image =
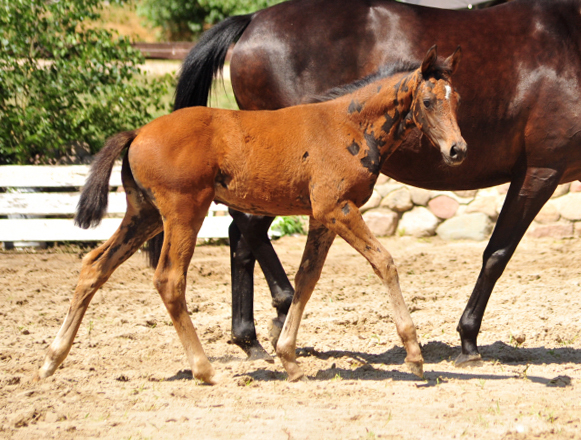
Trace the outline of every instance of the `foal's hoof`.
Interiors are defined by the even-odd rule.
[[[307,379],[302,370],[297,364],[294,364],[294,367],[291,367],[287,369],[288,377],[288,381],[291,382],[307,381]],[[286,364],[284,368],[287,368]]]
[[[456,359],[454,363],[456,367],[464,368],[465,367],[471,367],[478,366],[482,365],[482,358],[480,354],[467,354],[461,353]]]
[[[246,361],[256,361],[261,360],[265,361],[269,363],[274,363],[274,358],[264,349],[261,344],[257,342],[244,350],[247,355]]]
[[[269,335],[269,339],[274,349],[276,350],[277,343],[283,328],[284,323],[284,319],[278,317],[273,319],[269,324],[268,329]]]
[[[196,379],[202,382],[207,385],[217,385],[221,382],[223,382],[224,378],[222,374],[219,374],[213,371],[210,375],[206,375],[198,377],[196,375]]]
[[[405,361],[405,362],[411,373],[412,373],[420,378],[424,378],[423,366],[423,362],[421,361]]]

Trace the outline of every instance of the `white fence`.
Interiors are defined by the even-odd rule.
[[[80,194],[79,189],[84,185],[89,169],[87,165],[69,165],[65,166],[0,166],[0,242],[95,241],[107,240],[117,228],[126,209],[125,192],[117,192],[118,187],[122,190],[120,166],[114,166],[110,182],[108,213],[99,226],[86,230],[74,225],[73,218]],[[228,236],[228,230],[231,220],[224,205],[217,205],[213,203],[209,213],[199,233],[197,238],[223,238]]]

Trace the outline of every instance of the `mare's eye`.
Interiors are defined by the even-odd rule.
[[[431,101],[426,99],[426,100],[423,101],[424,106],[427,108],[429,108],[431,105]]]

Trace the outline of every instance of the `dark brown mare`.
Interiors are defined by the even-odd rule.
[[[175,108],[206,104],[212,78],[222,67],[227,48],[237,39],[230,64],[232,84],[241,109],[275,109],[300,103],[307,97],[363,76],[385,63],[401,58],[421,59],[424,49],[436,42],[441,51],[452,51],[460,41],[464,52],[464,59],[455,79],[463,101],[458,123],[470,147],[470,154],[461,167],[447,168],[427,141],[412,132],[402,147],[383,164],[382,172],[402,182],[429,189],[458,190],[481,188],[510,182],[510,188],[492,236],[484,253],[481,272],[458,326],[462,344],[462,353],[457,360],[459,364],[479,359],[477,337],[489,297],[528,226],[558,185],[581,178],[581,0],[516,0],[492,8],[475,11],[454,11],[426,8],[384,0],[294,0],[249,15],[230,18],[206,32],[185,60],[176,94]],[[292,288],[265,234],[273,218],[248,216],[231,210],[234,220],[231,232],[233,299],[233,340],[252,356],[266,354],[256,339],[253,317],[253,269],[256,257],[269,282],[279,322],[283,321],[291,300]]]
[[[450,78],[460,59],[459,49],[445,61],[438,61],[434,46],[419,65],[399,64],[348,87],[335,91],[321,102],[273,111],[246,112],[199,107],[183,109],[157,119],[138,130],[121,133],[110,139],[96,158],[80,199],[76,222],[85,228],[98,223],[106,210],[109,179],[114,162],[123,151],[128,150],[122,169],[123,184],[127,195],[127,211],[119,228],[109,240],[84,258],[80,276],[67,316],[38,373],[39,379],[51,375],[67,356],[91,298],[119,265],[137,251],[144,242],[163,230],[165,238],[154,281],[183,345],[195,377],[209,383],[216,382],[215,371],[205,355],[187,310],[185,295],[187,269],[194,252],[197,235],[212,201],[216,200],[240,211],[269,216],[295,214],[310,215],[308,239],[296,280],[296,293],[275,349],[292,381],[304,376],[296,361],[296,338],[303,311],[320,275],[327,252],[337,233],[367,259],[384,284],[394,311],[394,322],[407,353],[406,361],[414,375],[423,376],[423,361],[414,326],[400,291],[397,272],[390,255],[368,229],[358,209],[370,197],[383,163],[399,146],[407,133],[415,126],[434,144],[446,163],[457,166],[465,156],[466,146],[456,122],[457,94],[452,88]]]

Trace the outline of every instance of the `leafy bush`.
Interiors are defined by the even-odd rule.
[[[107,137],[119,131],[136,128],[151,120],[153,112],[170,111],[169,105],[162,103],[161,98],[172,84],[169,76],[150,81],[143,76],[138,66],[145,61],[140,52],[132,48],[128,39],[118,37],[108,30],[91,27],[91,23],[98,19],[102,0],[0,0],[0,164],[46,162],[60,155],[72,145],[82,143],[96,153]]]
[[[161,38],[173,41],[183,41],[190,40],[202,32],[205,26],[214,24],[229,16],[250,13],[281,2],[283,0],[141,0],[138,12],[148,20],[153,26],[160,26],[163,30],[164,34]]]
[[[277,217],[273,223],[271,229],[275,234],[275,235],[280,237],[290,235],[306,235],[305,224],[308,220],[304,217],[300,216],[284,216],[282,217]]]

